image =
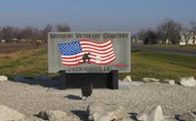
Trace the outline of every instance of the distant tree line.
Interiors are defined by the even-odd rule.
[[[142,40],[144,44],[159,44],[157,43],[165,44],[169,44],[167,43],[169,40],[170,44],[178,44],[180,40],[180,31],[181,33],[184,29],[185,30],[180,23],[177,22],[172,19],[167,19],[162,23],[158,25],[157,26],[154,30],[150,29],[146,30],[142,30],[136,35],[134,36],[136,37],[141,40]],[[194,21],[190,22],[191,26],[191,30],[189,31],[193,31],[196,32],[196,22],[192,22]]]
[[[69,25],[65,24],[58,24],[54,26],[50,24],[47,24],[43,29],[39,29],[33,26],[27,26],[23,28],[19,28],[11,26],[0,27],[0,42],[4,41],[5,42],[17,42],[15,43],[24,42],[32,42],[30,43],[36,42],[40,42],[47,43],[47,40],[48,32],[56,31],[59,32],[67,32],[71,31],[71,29]]]

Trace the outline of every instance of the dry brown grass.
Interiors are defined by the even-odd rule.
[[[0,75],[6,75],[11,77],[15,75],[20,74],[27,76],[34,76],[38,74],[46,74],[47,72],[47,65],[48,67],[47,60],[47,50],[45,49],[34,49],[36,50],[19,51],[14,53],[6,54],[2,54],[0,57]]]

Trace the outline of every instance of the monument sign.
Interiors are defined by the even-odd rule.
[[[130,72],[130,33],[128,32],[52,32],[48,34],[48,53],[49,69],[49,73],[56,73],[62,70],[64,70],[68,73],[81,73],[90,72],[107,73],[112,70],[117,70],[120,72]]]

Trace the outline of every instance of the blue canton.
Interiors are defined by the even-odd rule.
[[[74,41],[76,42],[64,43],[60,43],[58,44],[61,54],[62,55],[66,56],[70,56],[78,54],[82,52],[82,51],[79,41]]]

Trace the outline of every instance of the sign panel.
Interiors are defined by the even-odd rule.
[[[55,73],[61,70],[66,70],[66,72],[78,72],[108,72],[111,70],[117,70],[120,72],[130,72],[130,37],[130,33],[128,32],[52,32],[48,34],[48,55],[49,69],[49,73]]]

